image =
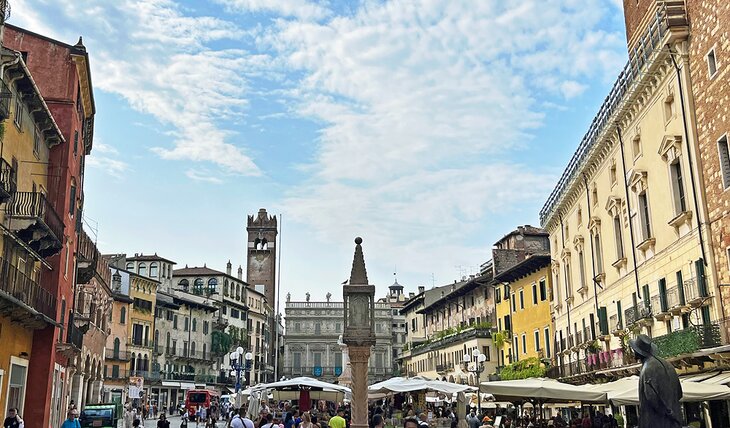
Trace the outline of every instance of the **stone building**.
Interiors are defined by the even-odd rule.
[[[155,281],[159,282],[161,290],[169,293],[173,292],[173,269],[176,264],[175,262],[159,256],[157,254],[147,255],[141,253],[136,254],[132,257],[128,257],[124,254],[116,255],[115,260],[116,266],[123,268],[130,272],[136,273],[141,276],[150,278]]]
[[[286,327],[284,339],[284,349],[283,376],[290,378],[300,376],[308,376],[334,383],[343,372],[343,356],[342,349],[338,342],[339,337],[343,334],[343,325],[344,315],[342,302],[333,302],[328,294],[326,301],[311,302],[307,292],[307,300],[303,302],[291,302],[288,297],[285,306],[285,315]],[[376,343],[373,347],[369,363],[368,384],[392,378],[393,368],[393,310],[389,303],[375,303],[375,329]]]
[[[107,338],[104,366],[104,386],[103,395],[105,403],[114,401],[123,403],[127,402],[127,386],[130,375],[130,359],[131,353],[128,348],[129,340],[129,318],[134,300],[130,296],[130,273],[112,266],[111,285],[113,304],[109,319],[110,333]],[[113,258],[104,257],[107,261],[113,262]]]
[[[152,365],[154,361],[153,351],[154,347],[154,330],[156,299],[157,289],[161,283],[145,276],[128,272],[130,278],[129,297],[133,300],[129,318],[127,350],[130,354],[129,372],[130,376],[141,377],[145,379],[144,389],[145,395],[144,399],[149,399],[150,395],[149,382],[152,378]]]
[[[81,39],[73,46],[5,23],[3,35],[3,46],[20,53],[26,73],[30,73],[41,97],[33,96],[27,100],[35,103],[30,109],[23,109],[16,122],[30,135],[37,135],[38,143],[33,146],[41,146],[37,152],[43,151],[43,140],[53,139],[58,144],[51,145],[46,170],[48,179],[46,185],[25,189],[26,207],[32,207],[37,217],[53,229],[53,234],[60,243],[60,248],[55,241],[49,248],[61,250],[46,260],[49,268],[40,279],[44,289],[50,291],[56,301],[54,321],[62,327],[50,326],[34,331],[33,338],[35,352],[31,353],[27,374],[27,387],[23,392],[37,404],[26,408],[23,415],[27,426],[59,426],[64,417],[70,394],[69,368],[75,365],[82,334],[71,320],[71,308],[74,301],[77,240],[81,227],[85,158],[92,150],[95,108],[89,58]],[[43,116],[43,111],[50,111],[54,120],[34,129],[24,127],[37,117]],[[30,80],[26,78],[18,82],[28,84]],[[13,123],[7,123],[6,132],[12,127]],[[21,194],[15,200],[21,202]],[[63,138],[58,138],[59,129]]]
[[[48,354],[56,354],[49,339],[44,347],[34,346],[36,335],[53,337],[59,313],[63,322],[67,319],[66,308],[61,309],[56,287],[45,280],[52,275],[50,260],[62,250],[64,226],[57,212],[47,199],[48,185],[48,163],[52,148],[64,143],[64,137],[56,124],[49,108],[36,88],[34,81],[20,53],[2,48],[2,63],[17,62],[13,65],[4,66],[1,77],[0,117],[4,128],[2,158],[0,162],[0,202],[4,205],[0,211],[4,231],[0,245],[1,252],[0,259],[0,331],[6,339],[0,349],[0,369],[4,375],[0,379],[0,401],[7,407],[18,407],[23,414],[37,400],[26,394],[35,378],[29,371],[33,359],[54,359]],[[54,400],[53,406],[59,406],[65,390],[59,389],[52,392],[43,390],[43,397]],[[46,378],[42,384],[50,388],[48,377],[55,375],[45,370]],[[58,386],[63,383],[58,372]],[[49,403],[44,410],[48,418]],[[81,352],[78,342],[75,350]]]
[[[673,343],[691,334],[701,338],[689,349],[683,347],[681,371],[692,371],[705,364],[701,358],[691,357],[698,348],[713,348],[721,344],[719,320],[723,315],[718,297],[718,283],[712,269],[707,266],[711,252],[707,216],[699,171],[695,117],[688,109],[693,103],[687,84],[687,67],[674,68],[684,61],[671,53],[685,51],[689,29],[683,1],[624,1],[626,9],[629,62],[620,75],[540,214],[541,222],[550,235],[553,287],[552,307],[555,324],[556,369],[552,375],[571,382],[582,382],[598,373],[609,378],[622,377],[633,371],[625,368],[633,363],[624,352],[624,336],[642,333],[650,335],[665,357],[680,358]]]
[[[274,381],[274,358],[272,354],[275,348],[270,328],[273,322],[273,311],[265,296],[265,289],[261,286],[253,286],[249,285],[247,289],[247,305],[249,309],[247,322],[248,342],[248,349],[253,355],[253,360],[250,375],[250,384],[253,385],[263,382],[270,382]]]
[[[378,303],[384,303],[390,305],[393,319],[391,327],[392,335],[392,348],[393,376],[400,376],[402,371],[401,362],[402,364],[402,355],[404,347],[407,341],[406,316],[400,312],[404,305],[407,299],[403,291],[403,286],[398,283],[397,278],[389,288],[388,294],[384,297],[378,299]]]
[[[76,357],[74,366],[70,367],[71,385],[70,398],[81,408],[87,404],[99,403],[102,399],[104,376],[105,349],[110,330],[109,322],[113,307],[113,300],[111,288],[111,272],[107,260],[103,258],[88,234],[82,230],[78,241],[75,303],[73,307],[73,321],[83,334],[82,346]]]

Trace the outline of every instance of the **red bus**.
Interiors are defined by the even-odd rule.
[[[217,391],[205,389],[191,389],[186,391],[185,402],[185,407],[190,418],[195,418],[198,407],[205,408],[208,415],[213,417],[216,421],[220,412],[220,395]],[[211,407],[215,407],[215,412],[211,413]]]

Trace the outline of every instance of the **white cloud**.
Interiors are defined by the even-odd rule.
[[[564,81],[560,86],[560,89],[563,95],[566,99],[570,99],[582,94],[588,87],[588,86],[572,80]]]
[[[313,2],[305,0],[215,0],[216,2],[224,5],[230,10],[248,13],[267,12],[289,17],[294,17],[306,20],[317,19],[321,19],[331,15],[331,11],[325,7]]]
[[[185,172],[186,176],[191,179],[197,181],[210,183],[215,184],[221,184],[224,182],[219,178],[211,175],[210,171],[199,171],[190,169]]]
[[[86,159],[86,165],[92,168],[101,170],[107,174],[118,179],[122,179],[129,169],[129,164],[115,157],[94,154]]]

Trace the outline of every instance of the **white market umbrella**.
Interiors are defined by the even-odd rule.
[[[700,382],[684,381],[680,381],[682,389],[682,402],[695,402],[717,400],[725,400],[730,399],[730,388],[724,385],[710,384]],[[607,394],[609,400],[615,405],[639,405],[638,391],[639,379],[636,375],[621,380],[601,385],[591,385],[591,387],[603,389]]]
[[[537,399],[542,402],[561,401],[600,402],[606,402],[607,398],[607,393],[594,390],[585,386],[578,386],[562,383],[553,379],[543,378],[530,378],[528,379],[501,381],[487,381],[481,383],[481,391],[494,395],[496,399],[510,401],[521,401],[531,399]]]
[[[423,379],[411,378],[395,377],[382,382],[376,383],[368,387],[368,394],[412,392],[425,390],[439,392],[450,395],[461,392],[476,391],[475,387],[442,381],[431,381]]]
[[[309,388],[320,389],[324,391],[338,391],[348,395],[351,395],[351,389],[344,386],[321,381],[307,377],[299,377],[291,379],[267,384],[260,384],[251,388],[252,391],[273,390],[297,390],[303,388]]]

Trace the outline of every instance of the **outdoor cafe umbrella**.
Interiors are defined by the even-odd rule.
[[[637,376],[633,376],[604,384],[589,385],[589,387],[595,390],[600,390],[607,393],[607,398],[615,405],[639,405],[638,389],[639,379]],[[725,400],[730,399],[730,388],[724,385],[701,383],[703,382],[680,381],[683,394],[681,402],[693,402],[719,400]]]
[[[486,381],[481,383],[481,391],[494,395],[496,399],[507,401],[527,401],[531,399],[536,399],[539,403],[554,402],[576,401],[594,403],[606,402],[607,398],[607,394],[584,386],[578,386],[562,383],[552,379],[544,378],[531,378],[527,379],[502,381]]]

